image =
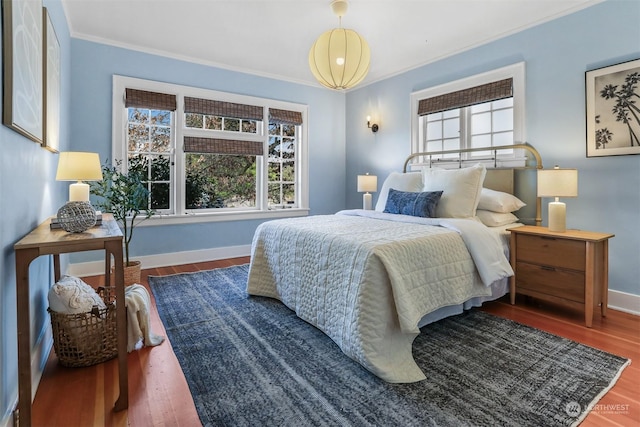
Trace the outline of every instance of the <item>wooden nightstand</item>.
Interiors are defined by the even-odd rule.
[[[608,239],[615,236],[611,234],[574,230],[568,230],[562,233],[549,231],[546,227],[524,226],[511,229],[511,264],[515,274],[510,280],[510,293],[511,303],[515,304],[516,293],[525,295],[573,308],[584,310],[586,326],[591,328],[594,308],[600,304],[602,317],[606,315],[608,286]]]

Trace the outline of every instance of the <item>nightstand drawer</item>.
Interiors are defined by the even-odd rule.
[[[585,271],[585,243],[582,241],[543,236],[536,236],[519,234],[517,237],[517,261],[524,261],[536,264],[549,266],[566,268],[581,271]]]
[[[527,289],[577,302],[584,303],[585,297],[585,276],[583,272],[560,269],[521,262],[517,262],[516,267],[516,282],[517,292],[521,292],[525,294]]]

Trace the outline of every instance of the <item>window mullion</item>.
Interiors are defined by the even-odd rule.
[[[172,186],[172,192],[175,208],[174,212],[178,215],[182,215],[186,213],[186,169],[185,165],[186,161],[184,150],[185,119],[184,108],[184,94],[178,94],[178,104],[175,116],[175,120],[174,129],[175,129],[174,164],[171,171],[173,179]]]
[[[469,148],[471,145],[471,130],[472,132],[470,108],[469,107],[465,107],[460,109],[460,144],[461,148]]]
[[[263,113],[262,128],[263,154],[260,162],[258,162],[257,175],[261,177],[257,183],[257,204],[260,210],[268,210],[268,192],[269,150],[270,131],[269,118],[269,108],[264,108]]]

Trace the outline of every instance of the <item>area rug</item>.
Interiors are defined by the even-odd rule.
[[[587,346],[476,310],[425,326],[414,342],[414,357],[426,376],[426,380],[410,384],[389,384],[379,379],[343,354],[330,338],[298,317],[278,300],[246,295],[248,264],[223,269],[149,278],[159,313],[189,386],[203,426],[536,426],[567,426],[579,424],[589,410],[613,385],[629,361]]]

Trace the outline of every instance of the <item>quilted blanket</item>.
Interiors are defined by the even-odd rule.
[[[259,225],[254,237],[247,289],[248,294],[277,298],[302,318],[327,334],[345,354],[379,377],[389,382],[415,382],[426,378],[413,359],[411,348],[414,339],[420,332],[417,324],[424,315],[444,306],[460,304],[471,298],[490,294],[489,288],[483,284],[470,253],[460,233],[444,227],[352,215],[323,215],[270,221]]]

